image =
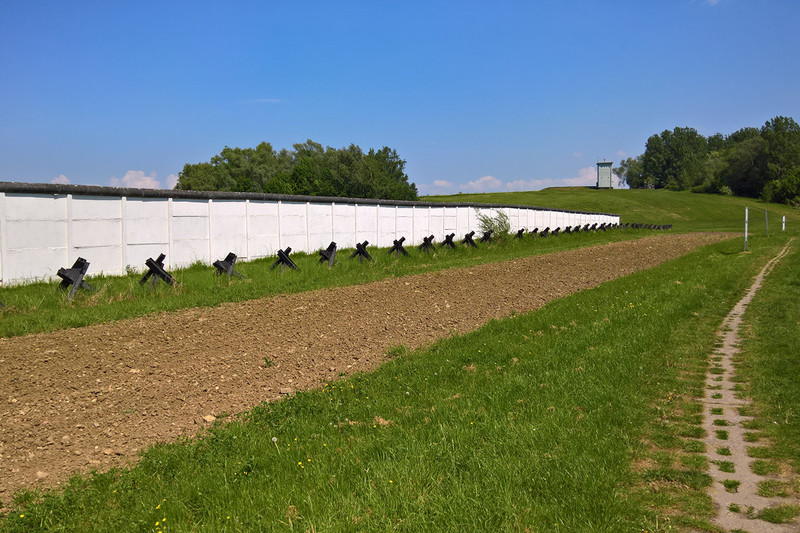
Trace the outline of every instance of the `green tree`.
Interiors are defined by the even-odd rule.
[[[293,149],[276,152],[269,143],[262,142],[255,148],[236,148],[226,147],[208,162],[185,165],[180,174],[176,188],[186,190],[244,191],[288,194],[355,197],[412,200],[418,197],[416,186],[409,182],[404,170],[406,165],[394,149],[384,147],[377,151],[372,149],[366,154],[355,144],[339,149],[325,147],[309,139],[305,142],[293,145]]]

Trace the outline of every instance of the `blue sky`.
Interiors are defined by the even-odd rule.
[[[676,126],[692,126],[705,135],[759,125],[779,114],[800,120],[800,4],[797,0],[471,1],[448,2],[207,2],[7,2],[0,17],[0,180],[171,187],[184,164],[207,161],[225,146],[252,147],[265,140],[278,149],[310,139],[327,146],[393,147],[407,163],[406,172],[423,194],[539,189],[549,186],[594,184],[595,161],[641,154],[648,136]]]

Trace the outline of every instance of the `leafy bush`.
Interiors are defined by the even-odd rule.
[[[479,211],[477,215],[479,227],[483,232],[492,231],[494,238],[502,239],[509,235],[511,228],[510,220],[507,214],[503,211],[498,209],[499,210],[495,210],[495,215],[494,217]]]

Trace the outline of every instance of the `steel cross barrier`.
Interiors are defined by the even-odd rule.
[[[418,250],[428,252],[435,251],[435,246],[433,242],[435,238],[434,234],[427,237],[423,237],[423,243],[418,246]]]
[[[365,240],[363,243],[356,243],[356,247],[355,251],[351,254],[349,258],[352,259],[358,257],[360,263],[363,263],[364,259],[371,261],[372,257],[366,249],[369,244],[369,242]]]
[[[79,257],[70,269],[60,268],[56,274],[62,279],[59,285],[60,289],[65,290],[72,286],[66,298],[70,300],[74,297],[78,289],[82,287],[87,290],[93,291],[96,289],[84,280],[90,264],[86,259]]]
[[[277,254],[277,260],[273,264],[270,269],[273,270],[280,265],[280,271],[283,272],[287,267],[295,270],[299,270],[299,268],[292,260],[288,255],[292,252],[291,247],[288,247],[284,250],[278,249]]]
[[[332,240],[328,247],[319,251],[320,258],[318,262],[322,263],[328,262],[329,269],[333,267],[335,263],[335,259],[337,248],[337,243]]]
[[[150,287],[153,288],[157,285],[159,278],[169,285],[175,285],[176,281],[164,268],[164,261],[166,256],[162,252],[155,261],[151,258],[149,258],[144,262],[148,268],[148,270],[140,280],[140,285],[144,285],[150,278]]]
[[[244,276],[235,270],[235,264],[237,260],[237,255],[231,251],[224,259],[215,261],[213,265],[216,269],[216,274],[219,275],[226,273],[229,281],[234,275],[241,279],[245,279]]]
[[[404,248],[403,244],[406,239],[404,236],[399,239],[393,241],[393,245],[388,252],[389,256],[390,255],[396,252],[399,255],[409,256],[410,255],[406,249]]]
[[[475,231],[470,231],[472,232],[467,233],[464,238],[461,242],[461,244],[465,244],[472,247],[477,247],[477,245],[474,240],[473,238],[475,234]]]
[[[454,241],[455,233],[452,233],[448,235],[445,235],[444,240],[439,247],[455,249],[456,245]]]

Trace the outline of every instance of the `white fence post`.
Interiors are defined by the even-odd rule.
[[[747,252],[748,248],[748,234],[749,212],[749,208],[745,206],[745,221],[744,242],[744,251]]]

